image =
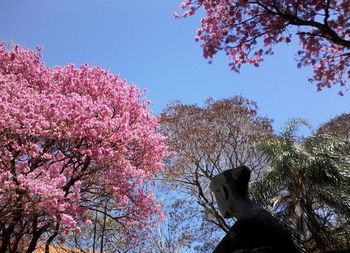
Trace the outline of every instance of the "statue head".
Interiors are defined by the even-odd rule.
[[[215,176],[211,179],[210,188],[214,194],[217,202],[220,213],[226,218],[237,217],[241,214],[239,212],[243,209],[242,206],[246,204],[249,200],[248,195],[248,185],[250,178],[251,171],[248,167],[244,166],[240,166],[223,172]]]

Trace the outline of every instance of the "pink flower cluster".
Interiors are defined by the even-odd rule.
[[[299,58],[299,66],[311,66],[314,71],[314,75],[310,80],[315,82],[318,88],[330,87],[335,84],[344,86],[350,77],[350,1],[327,1],[311,0],[305,1],[287,0],[279,1],[261,0],[257,1],[235,0],[184,0],[179,7],[184,10],[183,17],[195,14],[198,9],[203,9],[206,15],[201,21],[201,26],[197,32],[196,41],[202,40],[203,56],[210,59],[220,50],[225,51],[230,60],[230,68],[238,73],[242,65],[247,63],[257,66],[262,62],[265,56],[273,54],[272,47],[279,43],[289,43],[294,36],[299,39],[302,49],[298,52]],[[176,12],[174,17],[181,17]]]
[[[124,214],[121,222],[129,223],[138,222],[145,224],[156,216],[160,216],[160,210],[151,192],[144,190],[148,179],[163,168],[163,159],[167,152],[164,142],[164,137],[157,131],[158,119],[151,115],[143,91],[101,68],[84,65],[78,68],[73,65],[50,68],[43,65],[40,54],[17,46],[9,49],[2,43],[0,49],[0,223],[5,224],[22,224],[17,218],[27,221],[38,220],[44,225],[60,223],[60,232],[74,229],[78,232],[77,223],[85,219],[83,214],[89,207],[90,200],[102,193],[114,198],[114,205]]]

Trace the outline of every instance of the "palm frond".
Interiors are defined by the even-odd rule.
[[[301,118],[295,118],[288,121],[287,122],[282,129],[281,133],[279,134],[285,139],[294,141],[297,140],[297,135],[296,135],[301,126],[304,126],[312,130],[310,122],[308,120]]]
[[[333,223],[339,228],[343,227],[339,217],[350,217],[350,143],[345,139],[325,134],[319,134],[306,138],[297,138],[297,130],[301,125],[310,128],[310,124],[305,119],[295,119],[288,122],[279,136],[271,140],[260,143],[256,146],[257,151],[268,158],[268,170],[264,176],[252,184],[251,191],[252,199],[271,210],[271,199],[275,205],[275,214],[284,219],[292,221],[295,231],[299,231],[300,236],[306,240],[314,239],[316,243],[326,240]],[[329,243],[334,239],[330,238]]]

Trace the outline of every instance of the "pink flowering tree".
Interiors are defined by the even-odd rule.
[[[350,76],[350,1],[346,0],[333,1],[329,0],[307,0],[303,1],[289,0],[184,0],[180,6],[184,11],[183,16],[194,15],[198,9],[204,10],[205,16],[201,21],[201,26],[198,30],[196,40],[202,41],[203,54],[205,58],[211,58],[219,51],[225,51],[230,60],[230,68],[238,73],[243,64],[251,64],[257,67],[262,62],[265,56],[273,54],[273,46],[279,43],[288,43],[293,39],[298,40],[301,47],[297,53],[298,57],[298,67],[309,66],[313,67],[314,75],[309,79],[317,85],[318,90],[335,85],[345,86]],[[175,17],[180,17],[175,12]]]
[[[39,53],[18,47],[8,48],[1,43],[0,50],[0,252],[32,252],[39,242],[46,242],[46,252],[53,240],[70,231],[80,232],[79,224],[83,222],[87,224],[92,223],[85,214],[90,209],[96,211],[106,209],[103,200],[108,198],[108,204],[114,211],[108,214],[124,226],[141,227],[146,226],[158,219],[161,214],[159,207],[147,186],[150,178],[162,169],[163,165],[162,161],[167,152],[162,135],[157,132],[158,119],[150,114],[148,107],[149,101],[145,99],[142,91],[100,68],[84,65],[78,68],[72,65],[50,68],[43,64]]]

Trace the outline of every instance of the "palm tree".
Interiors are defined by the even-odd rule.
[[[308,122],[302,119],[295,119],[288,122],[279,136],[272,140],[259,144],[257,149],[268,158],[269,168],[264,176],[252,184],[252,198],[266,207],[272,202],[272,211],[280,218],[290,222],[297,234],[304,247],[310,250],[323,250],[346,246],[350,234],[344,235],[344,225],[349,227],[350,207],[350,171],[349,142],[327,134],[314,135],[308,138],[298,138],[295,133],[301,125],[309,126]]]

